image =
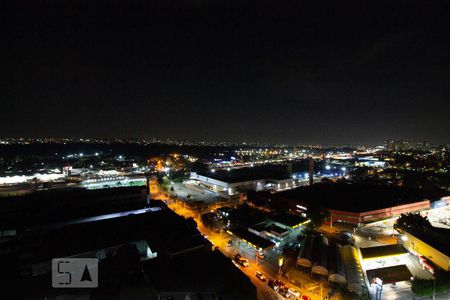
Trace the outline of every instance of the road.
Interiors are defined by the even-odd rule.
[[[313,300],[318,300],[322,298],[318,295],[313,293],[307,289],[302,289],[283,278],[278,275],[278,260],[281,254],[281,249],[275,249],[267,251],[265,259],[258,259],[254,248],[239,240],[237,237],[225,232],[216,232],[208,228],[202,224],[199,214],[191,210],[181,201],[174,201],[169,199],[168,195],[160,191],[156,182],[152,181],[150,187],[153,199],[160,199],[165,201],[174,212],[187,218],[191,217],[196,221],[199,231],[215,246],[226,256],[232,260],[237,253],[241,254],[245,258],[249,260],[249,267],[242,267],[236,264],[236,267],[249,277],[253,284],[257,287],[258,300],[280,300],[288,298],[284,298],[268,286],[267,281],[263,282],[255,276],[255,272],[259,271],[265,275],[267,279],[281,279],[289,288],[293,288],[308,296]],[[298,232],[294,232],[284,243],[290,242],[294,240]],[[305,275],[304,283],[312,280]],[[229,240],[232,240],[232,246],[227,245]],[[314,287],[318,284],[313,283]]]

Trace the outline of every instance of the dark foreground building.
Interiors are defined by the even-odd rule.
[[[0,246],[1,282],[3,290],[12,295],[10,299],[62,299],[59,297],[72,297],[82,299],[184,299],[256,299],[256,289],[249,279],[238,270],[229,259],[213,249],[209,241],[198,232],[195,221],[178,216],[165,206],[163,202],[153,200],[150,207],[119,213],[107,214],[35,226],[10,239],[4,240]],[[70,258],[99,258],[99,287],[94,289],[52,289],[51,272],[51,259],[63,257]]]

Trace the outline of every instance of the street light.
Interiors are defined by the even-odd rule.
[[[281,272],[281,268],[283,264],[283,258],[281,255],[278,260],[278,268],[279,266],[278,270],[278,274],[282,273]]]

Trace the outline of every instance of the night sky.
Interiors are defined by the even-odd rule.
[[[16,1],[15,7],[7,6],[2,12],[8,14],[3,24],[2,47],[7,52],[1,55],[0,136],[9,137],[148,137],[200,140],[288,143],[353,144],[380,144],[387,138],[428,139],[436,143],[450,143],[450,10],[447,1],[347,1],[343,0],[321,1],[231,1],[124,1],[99,2],[89,1]]]

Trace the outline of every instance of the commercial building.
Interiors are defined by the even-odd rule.
[[[147,177],[136,177],[114,176],[105,176],[107,177],[102,177],[83,180],[80,184],[81,188],[92,189],[102,189],[113,188],[124,187],[143,186],[147,186]]]
[[[422,231],[407,231],[404,233],[406,237],[404,243],[405,247],[413,254],[419,256],[422,267],[433,273],[435,272],[436,266],[446,271],[450,271],[450,230],[436,227],[427,228]]]
[[[436,200],[441,199],[445,194],[441,192],[429,192],[419,189],[415,189],[393,186],[383,186],[360,184],[334,183],[322,183],[311,186],[300,187],[295,189],[274,194],[275,201],[283,201],[288,209],[299,212],[303,211],[307,211],[309,206],[319,203],[325,207],[330,213],[328,220],[329,223],[340,222],[355,224],[367,223],[390,218],[406,213],[420,211],[430,209],[431,200]]]
[[[299,179],[295,179],[286,174],[267,173],[239,174],[244,171],[236,170],[231,170],[229,171],[221,171],[211,172],[207,174],[201,173],[191,172],[190,179],[195,181],[198,185],[224,196],[230,196],[238,194],[238,193],[250,190],[260,191],[267,190],[277,191],[291,189],[297,187],[300,183]]]

